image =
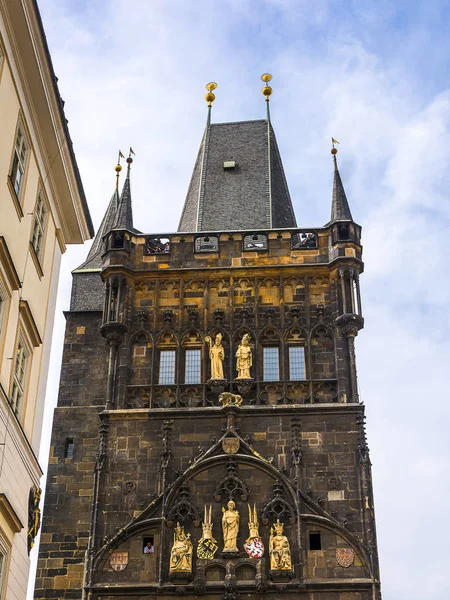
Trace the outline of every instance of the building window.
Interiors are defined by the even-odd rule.
[[[22,409],[25,390],[29,352],[21,338],[19,338],[15,358],[14,368],[12,389],[10,401],[12,409],[18,418],[20,418],[20,413]]]
[[[9,299],[6,289],[1,279],[0,280],[0,342],[2,337],[2,334],[6,325],[6,316],[8,299]]]
[[[309,546],[310,550],[320,550],[322,549],[321,540],[321,536],[320,532],[311,532],[309,535]]]
[[[4,596],[4,591],[6,575],[7,554],[1,546],[0,549],[0,599],[2,599],[3,600]]]
[[[17,131],[10,178],[16,194],[19,198],[23,187],[24,176],[28,151],[28,146],[23,131],[23,126],[19,124]]]
[[[186,350],[185,357],[186,355],[185,366],[185,384],[197,384],[201,383],[201,350],[197,349],[191,350]]]
[[[263,347],[263,381],[279,381],[279,351],[278,347]]]
[[[36,204],[34,213],[34,217],[32,238],[31,242],[36,254],[38,258],[40,258],[43,246],[45,232],[46,222],[46,215],[47,213],[42,193],[39,193]]]
[[[173,385],[175,382],[175,358],[176,354],[174,350],[169,350],[160,352],[159,377],[159,385]]]
[[[290,380],[293,381],[303,380],[306,379],[305,360],[305,354],[303,346],[294,346],[289,348],[289,366]]]
[[[67,458],[72,459],[74,455],[74,439],[72,438],[68,438],[66,439],[65,452],[65,458]]]

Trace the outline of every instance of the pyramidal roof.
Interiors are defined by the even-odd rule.
[[[220,124],[207,124],[197,157],[179,225],[178,230],[184,232],[281,228],[296,227],[296,221],[280,155],[274,131],[269,120],[257,120]]]

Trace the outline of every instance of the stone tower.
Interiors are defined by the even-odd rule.
[[[74,272],[71,307],[68,313],[59,399],[55,412],[35,598],[104,600],[166,598],[183,595],[207,600],[274,597],[310,600],[381,600],[370,465],[365,433],[364,408],[358,397],[354,340],[363,325],[358,278],[363,269],[360,225],[354,223],[333,152],[334,169],[331,220],[320,229],[297,226],[271,119],[211,125],[210,110],[177,233],[144,235],[133,227],[130,180],[131,156],[122,192],[115,191],[86,262]]]

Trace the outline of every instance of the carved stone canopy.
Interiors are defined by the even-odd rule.
[[[217,484],[214,494],[214,498],[219,503],[223,495],[229,500],[235,500],[238,494],[243,502],[247,501],[249,494],[249,490],[243,481],[237,476],[236,463],[233,458],[229,458],[227,465],[227,475]]]
[[[195,527],[199,527],[201,519],[199,512],[190,499],[190,492],[186,483],[183,483],[180,488],[179,494],[180,500],[172,507],[167,516],[167,522],[170,527],[176,522],[184,523],[187,520],[192,520]]]
[[[263,524],[268,524],[269,520],[273,520],[275,521],[279,519],[287,518],[291,524],[295,521],[295,510],[289,502],[282,497],[283,491],[283,486],[277,481],[273,487],[273,496],[264,507],[262,514],[262,520]]]

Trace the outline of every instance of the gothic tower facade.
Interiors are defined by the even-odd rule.
[[[358,397],[354,341],[363,324],[358,278],[363,269],[360,227],[352,217],[334,155],[334,179],[331,220],[322,228],[297,227],[271,119],[213,125],[208,118],[177,233],[144,235],[133,227],[130,180],[131,156],[122,192],[115,191],[86,262],[73,273],[72,308],[68,311],[59,400],[55,412],[35,598],[107,600],[166,598],[182,595],[210,600],[266,597],[312,600],[381,600],[370,464],[365,434],[364,409]]]

